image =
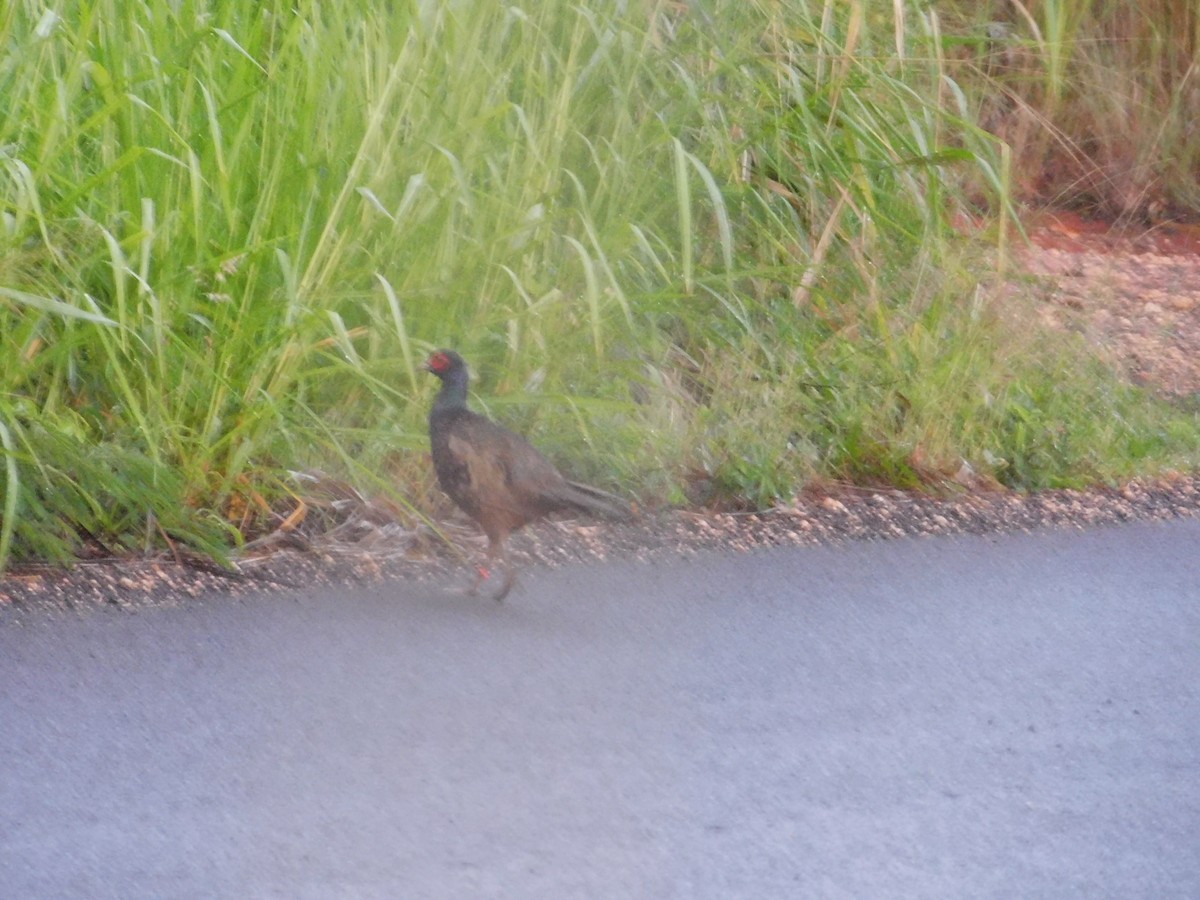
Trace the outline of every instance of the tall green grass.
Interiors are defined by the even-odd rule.
[[[1021,197],[1042,204],[1074,206],[1099,215],[1137,222],[1200,216],[1200,144],[1195,137],[1195,123],[1200,117],[1200,6],[1189,0],[1149,0],[1137,3],[1116,3],[1103,0],[1041,0],[1025,3],[990,1],[945,4],[948,69],[962,85],[983,125],[1011,144],[1018,173],[1016,187]]]
[[[524,4],[401,2],[391,4],[84,0],[56,13],[31,0],[15,0],[0,11],[0,440],[5,456],[0,561],[182,544],[216,554],[270,522],[294,469],[322,466],[401,499],[419,496],[427,477],[423,420],[435,386],[417,368],[430,346],[457,346],[481,376],[480,404],[533,437],[576,473],[657,501],[680,501],[699,483],[734,501],[766,505],[814,476],[927,484],[966,461],[1017,486],[1063,483],[1184,457],[1192,421],[1158,410],[1010,336],[977,276],[1002,268],[1002,256],[967,266],[948,235],[967,182],[1003,211],[1009,176],[1000,144],[970,121],[969,105],[941,58],[938,19],[922,6],[873,2]]]

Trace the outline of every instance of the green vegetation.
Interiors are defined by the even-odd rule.
[[[1190,0],[1144,0],[1133,4],[1102,0],[1036,0],[1023,4],[1009,0],[953,0],[944,7],[947,69],[972,97],[979,123],[1012,145],[1016,193],[1023,198],[1075,207],[1131,221],[1156,220],[1164,216],[1194,217],[1200,209],[1200,144],[1194,126],[1200,118],[1200,6]]]
[[[90,540],[119,551],[181,543],[216,555],[270,520],[270,509],[296,489],[287,472],[317,466],[404,502],[428,483],[424,416],[436,385],[417,368],[429,347],[456,346],[481,376],[480,401],[585,477],[656,502],[680,502],[701,479],[725,501],[764,506],[816,478],[933,486],[968,464],[979,474],[1019,488],[1082,483],[1197,462],[1198,419],[1121,384],[1071,341],[1045,341],[1001,292],[1004,246],[964,246],[949,226],[955,215],[982,203],[1009,235],[1008,149],[973,121],[987,79],[924,5],[869,2],[596,3],[325,3],[80,0],[59,17],[34,0],[13,0],[0,10],[0,435],[4,456],[0,559],[69,558]],[[1069,65],[1053,68],[1058,102],[1079,86]]]

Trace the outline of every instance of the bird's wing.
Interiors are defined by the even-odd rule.
[[[459,426],[449,437],[449,450],[466,470],[471,492],[481,507],[517,512],[526,517],[546,512],[548,502],[551,508],[557,504],[566,482],[553,464],[522,437],[481,416],[473,415],[459,420]]]
[[[489,451],[487,445],[481,444],[469,434],[451,434],[448,443],[449,450],[465,469],[468,483],[467,489],[480,506],[494,505],[499,497],[503,494],[505,485],[509,479],[505,468],[497,455]]]

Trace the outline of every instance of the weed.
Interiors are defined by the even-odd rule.
[[[1007,216],[1008,155],[972,118],[931,9],[895,3],[560,4],[398,3],[376,10],[336,2],[300,11],[281,0],[196,3],[94,1],[53,10],[31,0],[13,0],[0,13],[0,441],[4,454],[0,563],[33,557],[67,559],[92,546],[126,553],[180,542],[218,555],[241,535],[273,524],[288,470],[319,466],[402,499],[422,486],[425,415],[434,388],[416,366],[431,346],[457,346],[476,368],[477,403],[525,432],[577,475],[658,501],[681,501],[699,478],[734,502],[764,506],[818,476],[928,485],[967,460],[1018,487],[1094,478],[1180,458],[1196,420],[1116,388],[1105,373],[1067,374],[1039,357],[1032,334],[1013,341],[976,284],[1003,267],[1003,254],[979,247],[966,265],[948,223],[979,197]]]

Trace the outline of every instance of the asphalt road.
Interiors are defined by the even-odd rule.
[[[0,895],[13,898],[264,897],[311,898],[972,898],[1196,898],[1200,884],[1200,520],[1072,533],[926,539],[698,558],[657,565],[616,563],[529,574],[503,607],[424,585],[239,600],[212,596],[184,607],[74,614],[0,613]]]

